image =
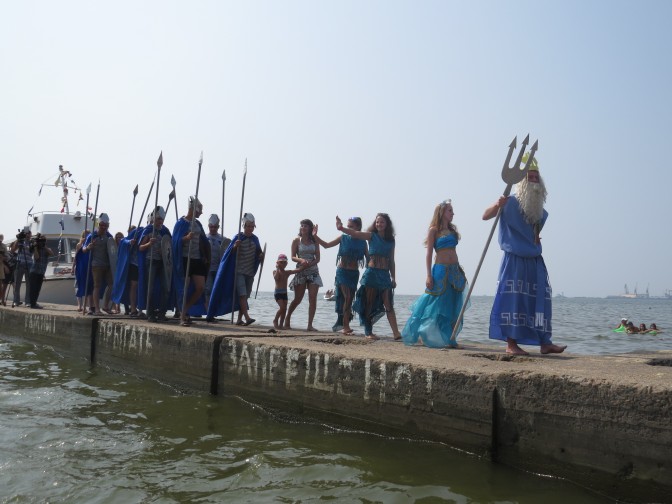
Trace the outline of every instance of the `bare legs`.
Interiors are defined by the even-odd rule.
[[[342,333],[346,335],[354,334],[350,326],[350,321],[352,318],[352,303],[353,301],[351,289],[344,285],[340,286],[342,296],[344,297],[343,308],[343,326]]]
[[[276,301],[279,307],[278,311],[276,313],[273,323],[275,329],[282,329],[285,322],[285,320],[287,309],[287,299],[279,299]]]
[[[183,325],[188,325],[189,323],[188,313],[190,308],[195,304],[202,294],[204,290],[205,280],[205,276],[197,275],[191,275],[190,278],[194,289],[192,295],[187,299],[185,304],[182,308],[181,315],[182,319],[181,320]]]
[[[304,296],[306,289],[308,289],[309,301],[308,326],[307,331],[317,331],[313,326],[313,321],[316,310],[319,285],[312,283],[305,284],[294,285],[294,298],[289,307],[284,323],[284,329],[291,329],[291,315],[301,302]]]

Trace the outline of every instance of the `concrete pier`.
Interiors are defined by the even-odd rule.
[[[0,308],[0,333],[12,339],[53,346],[63,353],[100,365],[155,379],[186,390],[238,395],[248,400],[344,425],[355,426],[373,431],[437,440],[505,464],[532,472],[565,478],[622,500],[640,502],[669,502],[672,494],[672,352],[610,356],[549,355],[507,356],[498,348],[470,345],[460,350],[443,351],[385,341],[376,342],[328,333],[278,332],[263,326],[237,327],[225,322],[214,324],[199,322],[187,329],[172,323],[158,324],[122,317],[93,318],[81,316],[73,309],[54,305],[42,310]]]

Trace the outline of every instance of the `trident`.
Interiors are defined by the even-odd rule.
[[[525,177],[534,158],[535,153],[538,149],[538,139],[532,146],[527,160],[522,170],[520,167],[524,153],[529,142],[529,133],[523,141],[520,152],[512,168],[509,165],[513,152],[516,148],[517,144],[517,137],[515,137],[509,146],[508,154],[504,163],[501,174],[503,180],[507,185],[502,196],[509,196],[513,185],[521,181]],[[456,335],[475,284],[490,243],[500,218],[501,212],[501,208],[499,208],[494,222],[473,278],[469,288],[468,293],[452,331],[449,346],[456,347]]]

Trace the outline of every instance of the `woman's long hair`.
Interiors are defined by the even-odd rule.
[[[436,206],[433,215],[432,219],[430,223],[429,228],[434,227],[441,232],[443,225],[443,215],[446,205],[453,205],[449,202],[445,201]],[[451,222],[447,224],[446,222],[448,231],[455,234],[459,242],[461,238],[456,226]],[[425,237],[424,244],[427,247],[427,240]]]
[[[384,234],[382,237],[383,240],[388,241],[394,241],[395,234],[394,227],[390,218],[387,213],[378,213],[372,224],[371,224],[367,230],[367,232],[377,233],[375,222],[378,217],[382,217],[387,223]]]

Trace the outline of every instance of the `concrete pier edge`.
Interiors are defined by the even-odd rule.
[[[625,501],[644,502],[668,502],[672,491],[672,351],[641,355],[595,356],[563,355],[519,357],[503,355],[502,348],[467,344],[462,350],[443,351],[383,341],[373,343],[358,337],[296,331],[273,332],[266,326],[235,327],[227,323],[209,324],[203,321],[190,328],[120,317],[84,317],[70,307],[51,305],[42,310],[0,308],[0,332],[9,339],[52,346],[65,355],[121,371],[158,380],[187,391],[237,395],[245,399],[296,414],[303,414],[335,424],[358,427],[373,431],[435,440],[522,470],[564,478],[591,489]]]

